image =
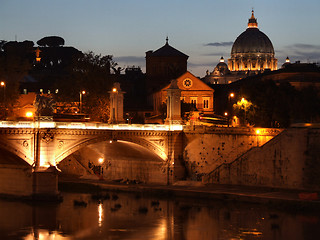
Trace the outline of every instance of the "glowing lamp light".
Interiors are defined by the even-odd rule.
[[[256,132],[257,135],[261,134],[261,130],[257,129]]]
[[[33,112],[29,112],[31,111],[25,113],[27,114],[25,115],[28,119],[29,118],[33,117]]]
[[[98,161],[101,165],[104,161],[104,159],[103,158],[99,158]]]
[[[85,91],[80,92],[84,95],[85,93],[86,95],[86,91]]]
[[[234,97],[234,93],[230,93],[230,97],[233,98]]]
[[[3,87],[4,85],[5,87],[5,82],[1,81],[0,85]]]
[[[117,88],[113,88],[112,90],[113,92],[117,92]]]
[[[228,116],[228,113],[226,112],[223,114],[226,116]]]

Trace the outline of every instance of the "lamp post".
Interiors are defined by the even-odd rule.
[[[228,128],[229,126],[229,114],[232,118],[233,112],[233,108],[231,100],[235,97],[235,95],[232,91],[228,96],[227,111],[226,113],[225,111],[225,115],[228,119]]]
[[[79,110],[79,113],[83,112],[82,111],[82,99],[84,94],[85,96],[86,92],[87,91],[82,90],[84,91],[80,91],[79,95],[80,94]]]
[[[4,81],[1,81],[0,84],[1,87],[3,87],[3,100],[5,103],[5,89],[6,85]]]
[[[228,103],[230,108],[232,109],[231,99],[235,97],[235,94],[234,93],[230,93],[228,96]]]
[[[229,127],[229,116],[228,112],[225,112],[224,115],[227,119],[227,127]]]
[[[245,106],[244,107],[244,122],[246,126],[247,124],[247,115],[246,117],[247,113],[247,109],[249,106],[249,104],[247,100],[243,97],[241,99],[241,105]]]
[[[102,165],[104,161],[104,158],[100,157],[98,160],[99,164],[99,179],[102,180],[103,178],[103,169]]]

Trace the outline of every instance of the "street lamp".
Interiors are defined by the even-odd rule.
[[[247,121],[247,111],[251,104],[250,103],[250,102],[243,97],[241,98],[241,102],[240,102],[244,109],[244,122],[246,125]]]
[[[103,180],[103,169],[102,165],[104,161],[104,158],[100,157],[98,160],[99,164],[99,179],[102,180]]]
[[[5,103],[5,89],[6,85],[4,81],[1,81],[0,84],[1,87],[3,87],[3,99]]]
[[[232,117],[233,112],[233,108],[232,104],[231,99],[235,97],[235,95],[232,91],[228,96],[227,110],[230,114]]]
[[[224,115],[227,119],[227,125],[229,128],[229,117],[228,112],[225,112]]]
[[[79,95],[80,94],[79,110],[79,113],[81,113],[82,109],[82,98],[84,94],[85,96],[86,92],[87,91],[82,90],[84,91],[80,91]]]

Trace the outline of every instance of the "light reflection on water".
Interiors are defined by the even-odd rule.
[[[27,240],[60,240],[83,239],[121,239],[134,240],[139,239],[162,240],[168,239],[187,240],[200,239],[204,240],[215,239],[220,240],[243,239],[247,240],[260,239],[272,239],[279,240],[283,239],[298,240],[315,239],[320,233],[319,217],[316,213],[308,214],[288,212],[272,209],[262,205],[254,205],[235,203],[228,203],[213,201],[202,201],[194,199],[160,199],[144,197],[136,194],[110,193],[100,200],[92,199],[91,194],[76,194],[64,193],[64,201],[60,204],[39,204],[35,205],[18,202],[0,200],[0,240],[18,239]]]
[[[68,240],[72,238],[68,237],[64,237],[61,233],[55,231],[49,232],[48,230],[44,229],[38,229],[36,230],[31,230],[32,232],[25,237],[24,240],[36,240],[34,239],[41,240]]]

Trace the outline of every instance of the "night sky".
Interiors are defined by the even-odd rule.
[[[170,45],[189,55],[188,70],[198,76],[204,76],[207,69],[212,71],[222,55],[227,60],[230,56],[232,42],[245,30],[253,8],[259,25],[259,29],[267,35],[273,43],[280,67],[288,55],[292,62],[299,60],[303,62],[320,62],[320,0],[314,0],[301,1],[295,0],[222,0],[218,1],[210,0],[112,0],[0,0],[0,40],[12,41],[16,39],[19,41],[30,40],[35,42],[46,36],[62,36],[65,40],[66,46],[73,46],[84,52],[91,50],[97,54],[107,55],[111,54],[120,66],[141,66],[144,72],[145,66],[145,52],[149,50],[156,50],[164,45],[168,35]]]

